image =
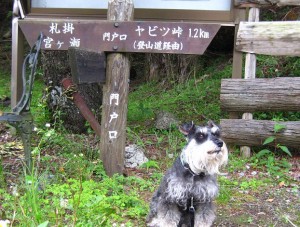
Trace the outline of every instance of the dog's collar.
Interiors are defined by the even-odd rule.
[[[184,168],[188,170],[189,170],[190,173],[194,176],[199,176],[204,177],[205,175],[205,173],[204,172],[196,173],[191,169],[189,164],[187,163],[189,162],[186,162],[185,156],[183,152],[182,152],[180,156],[181,163]]]

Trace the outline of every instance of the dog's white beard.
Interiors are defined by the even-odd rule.
[[[226,144],[224,143],[219,153],[215,152],[216,150],[220,149],[215,143],[209,140],[202,144],[201,145],[197,144],[195,140],[191,140],[188,145],[184,148],[183,153],[185,160],[189,165],[192,171],[197,174],[204,172],[212,175],[213,174],[218,174],[219,172],[219,167],[226,164],[228,159],[228,150]]]

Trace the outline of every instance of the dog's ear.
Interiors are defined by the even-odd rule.
[[[216,124],[211,120],[209,120],[207,124],[209,128],[210,127],[211,128],[216,127],[220,129],[220,126]]]
[[[208,126],[208,127],[212,128],[216,126],[216,124],[211,120],[209,120],[207,124]]]
[[[208,127],[210,127],[212,132],[216,134],[220,135],[220,127],[211,120],[209,120],[208,125]]]
[[[184,134],[186,136],[193,130],[195,125],[194,124],[193,122],[188,122],[190,123],[186,123],[180,126],[179,127],[180,132]]]

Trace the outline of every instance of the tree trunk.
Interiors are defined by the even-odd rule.
[[[53,118],[52,121],[58,123],[63,122],[63,126],[68,130],[74,133],[82,133],[86,132],[86,121],[80,113],[79,110],[64,92],[61,83],[62,79],[67,77],[71,77],[71,72],[69,64],[68,55],[67,51],[42,51],[42,61],[44,72],[44,81],[47,87],[47,102],[49,109],[52,113]],[[82,84],[78,85],[78,89],[79,93],[83,96],[89,108],[93,111],[96,116],[96,118],[101,119],[100,117],[101,113],[100,109],[102,101],[102,88],[100,85],[92,83],[94,84]]]
[[[146,58],[145,63],[146,67],[145,72],[146,70],[146,78],[148,82],[152,81],[156,82],[159,81],[160,77],[161,58],[161,54],[153,54],[149,53],[151,54],[146,54]]]
[[[199,56],[197,55],[187,55],[165,54],[146,54],[146,73],[147,81],[163,82],[166,85],[175,83],[182,83],[186,81],[191,78],[191,74],[192,76],[196,70],[196,62]]]

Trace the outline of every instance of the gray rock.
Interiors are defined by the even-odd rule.
[[[148,158],[145,156],[144,151],[143,149],[138,146],[134,144],[132,145],[128,145],[130,146],[125,147],[125,167],[130,168],[135,168],[143,164],[144,163],[148,162]]]
[[[169,112],[163,111],[161,111],[157,114],[156,119],[155,126],[157,129],[161,129],[165,130],[170,128],[172,124],[173,125],[178,125],[178,121],[179,122],[173,114]]]

